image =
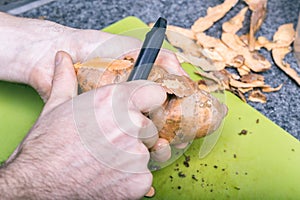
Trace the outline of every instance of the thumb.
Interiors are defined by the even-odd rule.
[[[77,88],[78,86],[77,79],[73,65],[73,63],[72,59],[68,53],[62,51],[58,51],[56,54],[55,59],[55,66],[53,78],[52,83],[52,87],[50,96],[43,110],[43,114],[44,114],[61,104],[69,100],[75,96],[77,95]]]

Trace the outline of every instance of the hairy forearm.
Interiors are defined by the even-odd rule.
[[[4,167],[0,168],[0,189],[1,199],[9,200],[12,199],[28,198],[28,193],[27,195],[28,190],[25,190],[25,179],[20,177],[19,174],[19,173],[21,170],[16,171],[18,170],[13,169],[10,167]]]
[[[1,58],[0,67],[0,80],[12,81],[16,82],[29,83],[31,74],[32,66],[36,64],[43,54],[48,51],[54,54],[55,44],[61,34],[63,34],[67,28],[52,22],[35,19],[21,18],[16,17],[0,12],[0,60]]]
[[[58,176],[55,176],[50,169],[55,167],[50,165],[53,163],[46,163],[36,165],[39,161],[38,155],[32,155],[22,153],[7,165],[0,168],[0,199],[9,200],[37,199],[76,199],[73,195],[77,189],[75,184],[64,184],[64,179]],[[61,169],[55,169],[58,171]]]
[[[0,199],[11,200],[36,199],[63,199],[63,194],[58,187],[53,188],[52,183],[54,182],[49,181],[49,174],[46,173],[42,174],[42,169],[37,169],[33,162],[31,165],[22,164],[18,161],[15,161],[8,166],[0,169]]]
[[[64,51],[70,54],[74,62],[78,62],[84,60],[96,48],[105,41],[109,41],[114,35],[94,30],[81,30],[68,27],[46,20],[23,18],[11,16],[0,12],[0,80],[25,83],[31,86],[38,91],[42,98],[46,101],[50,94],[49,93],[51,88],[54,69],[54,62],[55,54],[59,51]],[[101,49],[99,55],[107,53],[106,49]],[[131,47],[134,44],[130,43]]]

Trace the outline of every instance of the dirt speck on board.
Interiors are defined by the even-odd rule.
[[[248,131],[244,129],[242,130],[240,130],[242,131],[237,134],[239,135],[247,135]]]
[[[239,190],[240,190],[240,188],[236,186],[235,185],[234,189]]]
[[[178,175],[180,178],[185,178],[186,176],[183,172],[179,172]]]
[[[184,162],[183,163],[185,167],[189,167],[190,165],[189,166],[190,156],[188,156],[184,154],[183,154],[185,158]]]
[[[198,181],[198,180],[195,175],[192,175],[192,179],[196,181]]]

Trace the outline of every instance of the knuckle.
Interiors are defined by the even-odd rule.
[[[130,192],[129,197],[132,199],[138,199],[144,196],[149,190],[152,184],[152,182],[153,178],[151,173],[149,172],[141,174],[134,174],[129,184],[128,185],[127,191],[129,191]]]

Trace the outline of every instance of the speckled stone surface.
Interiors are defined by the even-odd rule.
[[[222,3],[222,0],[145,0],[141,1],[129,0],[92,0],[88,1],[76,0],[60,0],[26,12],[21,16],[36,18],[43,15],[47,19],[67,26],[84,29],[101,29],[127,16],[135,16],[147,23],[155,21],[160,16],[166,18],[170,24],[189,28],[198,17],[204,16],[208,7]],[[269,52],[261,51],[272,63],[273,65],[270,71],[262,73],[265,77],[267,83],[274,87],[284,82],[283,88],[279,92],[269,93],[267,95],[268,100],[266,104],[254,103],[249,103],[255,108],[288,132],[300,140],[300,87],[292,80],[273,64],[272,59]],[[264,23],[257,35],[263,35],[271,40],[274,33],[281,24],[288,23],[293,23],[295,28],[298,19],[300,4],[300,0],[268,0],[268,13]],[[236,7],[231,10],[226,16],[206,32],[213,36],[220,36],[221,32],[221,24],[229,19],[246,5],[240,0]],[[300,73],[300,70],[292,53],[287,56],[286,61],[295,69]],[[238,33],[243,33],[249,30],[244,28]],[[245,21],[246,28],[249,21]]]

